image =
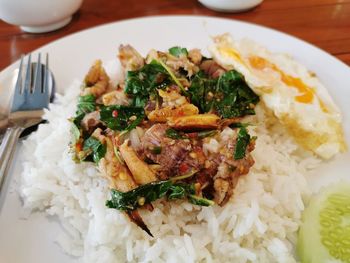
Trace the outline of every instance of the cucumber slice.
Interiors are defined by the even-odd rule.
[[[303,216],[303,222],[299,231],[297,247],[297,253],[302,263],[344,262],[350,263],[350,183],[342,182],[330,187],[313,197],[309,205],[305,210]]]

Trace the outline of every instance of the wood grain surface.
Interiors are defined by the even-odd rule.
[[[31,34],[23,32],[17,27],[0,21],[0,71],[19,58],[21,54],[29,52],[43,45],[72,33],[98,25],[106,23],[135,17],[161,15],[203,15],[214,16],[251,22],[273,28],[298,37],[319,47],[330,53],[350,66],[350,0],[266,0],[259,6],[252,10],[242,13],[222,13],[210,10],[205,7],[195,0],[88,0],[84,0],[83,4],[79,11],[75,14],[72,22],[64,28],[53,32],[42,34]]]

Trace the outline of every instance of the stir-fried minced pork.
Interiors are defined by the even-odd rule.
[[[203,158],[199,158],[202,153],[200,149],[192,145],[190,140],[186,139],[173,139],[166,137],[166,130],[170,128],[167,124],[156,124],[146,131],[142,140],[143,154],[149,159],[155,163],[160,165],[160,169],[158,171],[158,176],[162,179],[166,179],[172,176],[182,175],[191,171],[192,170],[200,170],[204,164]]]
[[[219,149],[217,153],[212,153],[207,156],[207,160],[205,162],[205,168],[198,173],[195,180],[200,183],[202,188],[209,190],[209,194],[213,194],[215,202],[221,206],[225,204],[233,194],[233,190],[237,183],[239,177],[248,173],[252,165],[253,167],[254,161],[250,153],[250,152],[254,150],[255,143],[253,139],[249,144],[246,149],[245,157],[239,160],[235,160],[232,153],[234,151],[237,141],[237,137],[233,137],[223,143],[225,144]]]
[[[178,57],[163,52],[152,50],[148,53],[146,60],[147,64],[154,60],[160,60],[165,61],[165,63],[175,74],[181,69],[187,72],[187,76],[189,76],[189,77],[193,75],[199,71],[199,67],[194,63],[187,57],[182,55]]]
[[[223,68],[217,63],[213,60],[209,59],[211,60],[204,60],[200,65],[200,69],[204,71],[207,74],[213,77],[213,78],[217,78],[219,77],[227,71]]]
[[[131,45],[120,45],[118,57],[121,63],[124,75],[121,82],[114,87],[102,66],[102,62],[98,60],[93,64],[85,78],[78,104],[77,114],[72,120],[72,148],[75,153],[74,161],[94,161],[104,177],[108,178],[111,191],[111,199],[105,203],[109,207],[124,211],[132,221],[152,236],[152,234],[138,213],[139,208],[151,209],[153,201],[164,197],[169,201],[176,199],[184,199],[196,205],[207,206],[215,204],[222,206],[230,199],[240,176],[247,174],[254,161],[250,153],[254,148],[255,139],[251,138],[243,121],[246,115],[254,114],[254,107],[259,99],[245,82],[244,78],[235,71],[229,72],[220,66],[212,59],[204,58],[198,49],[189,50],[176,46],[165,52],[151,50],[145,60]]]
[[[81,124],[84,130],[89,131],[91,131],[97,127],[100,123],[100,112],[98,111],[94,111],[85,115],[81,122]]]
[[[191,76],[198,72],[199,70],[198,66],[193,63],[186,57],[177,57],[171,56],[173,57],[168,57],[166,64],[167,65],[173,70],[176,72],[177,71],[180,69],[182,69],[186,71],[188,76],[190,77]]]
[[[249,168],[255,163],[250,153],[254,148],[254,142],[250,143],[246,150],[246,157],[239,160],[234,160],[232,153],[235,147],[237,137],[233,139],[224,145],[220,152],[205,157],[200,140],[195,140],[196,145],[194,145],[192,139],[173,139],[166,137],[166,131],[170,127],[165,124],[156,124],[147,130],[142,140],[143,154],[149,159],[155,163],[160,165],[158,176],[162,179],[166,179],[171,176],[180,175],[193,170],[199,171],[198,175],[195,177],[197,182],[204,188],[209,187],[213,187],[215,191],[214,197],[216,202],[221,205],[227,202],[233,192],[233,189],[237,182],[239,176],[249,173]]]
[[[224,205],[229,199],[232,196],[234,187],[236,186],[239,177],[248,173],[251,166],[255,163],[250,153],[250,152],[254,150],[255,145],[255,141],[253,139],[247,146],[244,158],[237,160],[234,159],[232,153],[236,146],[237,141],[237,137],[235,136],[226,142],[217,155],[212,156],[211,160],[218,165],[217,169],[217,173],[213,176],[214,196],[214,201],[220,205]]]

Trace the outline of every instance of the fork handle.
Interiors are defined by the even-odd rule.
[[[11,164],[11,163],[18,139],[20,135],[23,130],[23,128],[19,127],[11,127],[7,129],[0,147],[0,193],[9,168]]]

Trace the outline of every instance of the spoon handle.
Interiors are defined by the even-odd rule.
[[[23,130],[23,128],[19,127],[11,127],[9,128],[8,128],[3,138],[0,148],[0,193],[9,168],[12,162],[13,156],[18,139],[20,135]]]

